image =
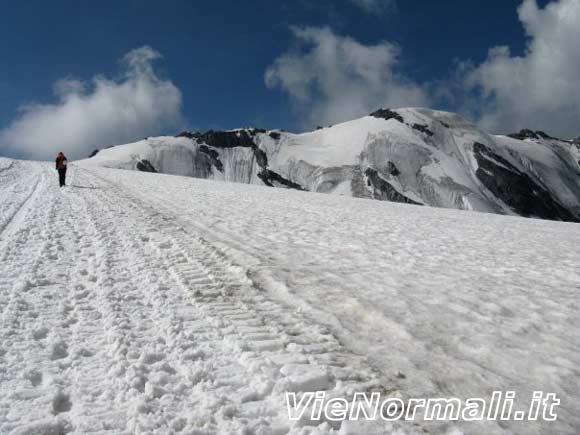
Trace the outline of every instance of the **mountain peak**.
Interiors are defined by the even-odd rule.
[[[387,108],[381,108],[371,113],[369,116],[380,118],[387,120],[394,119],[404,124],[404,120],[402,116],[395,111]]]
[[[530,139],[534,139],[541,140],[539,139],[552,140],[560,140],[562,139],[555,138],[540,130],[536,130],[536,131],[528,129],[523,129],[516,133],[509,134],[506,136],[516,139],[521,140]]]
[[[508,137],[491,135],[457,114],[423,108],[381,108],[364,117],[305,133],[297,134],[253,128],[223,131],[183,132],[176,137],[155,138],[102,151],[88,161],[97,165],[129,169],[143,169],[143,162],[148,162],[147,170],[171,174],[280,187],[414,204],[571,221],[580,221],[580,181],[577,175],[580,170],[576,146],[553,146],[555,139],[541,131],[523,130]],[[529,139],[534,140],[534,146],[530,146]]]

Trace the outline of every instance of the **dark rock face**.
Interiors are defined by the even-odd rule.
[[[380,109],[368,115],[378,118],[381,118],[387,120],[391,119],[395,119],[400,122],[404,124],[404,120],[403,117],[396,112],[389,109]]]
[[[223,173],[223,164],[219,158],[219,154],[215,149],[211,149],[207,146],[206,145],[202,145],[198,148],[200,152],[206,154],[210,159],[211,164],[216,167],[219,171]]]
[[[263,181],[265,185],[272,187],[285,187],[293,189],[305,191],[303,187],[296,183],[295,183],[268,169],[263,169],[259,174],[258,172],[258,177]]]
[[[405,123],[404,119],[401,115],[394,111],[389,109],[380,109],[372,113],[368,116],[373,116],[373,117],[385,119],[385,120],[394,119],[401,123]],[[405,124],[412,128],[421,132],[429,136],[433,136],[434,134],[426,125],[414,123],[412,124]]]
[[[254,136],[259,133],[264,134],[266,133],[266,130],[262,128],[253,128],[249,129],[249,131],[252,136]]]
[[[298,184],[269,169],[268,168],[268,161],[266,152],[254,145],[253,150],[256,162],[262,169],[257,175],[262,181],[266,185],[270,187],[284,187],[299,190],[307,190]]]
[[[367,168],[364,173],[370,186],[373,190],[373,197],[380,200],[410,204],[419,205],[423,205],[401,194],[389,183],[381,177],[375,169],[371,168]]]
[[[99,150],[97,149],[96,149],[90,153],[88,157],[88,158],[92,158],[93,157],[97,154],[98,154]]]
[[[442,121],[439,121],[444,127],[449,128],[450,128],[450,125]]]
[[[414,123],[411,126],[410,124],[411,128],[412,128],[421,132],[429,136],[433,136],[434,134],[428,127],[427,125],[426,125]]]
[[[557,202],[546,188],[538,184],[528,175],[522,172],[502,157],[494,153],[485,145],[475,142],[473,148],[474,154],[479,166],[476,172],[477,177],[492,193],[520,215],[526,217],[537,217],[545,219],[575,222],[580,222],[577,216]]]
[[[544,139],[548,140],[552,139],[555,140],[559,140],[551,136],[542,131],[534,131],[527,129],[522,129],[519,133],[509,134],[507,136],[512,138],[521,140],[530,139]]]
[[[194,137],[198,142],[203,143],[215,148],[224,148],[245,147],[252,148],[256,146],[252,137],[251,133],[245,130],[233,131],[215,131],[211,130],[204,133],[195,133]]]
[[[220,155],[217,149],[222,149],[240,147],[251,148],[257,163],[261,170],[257,175],[265,185],[272,187],[285,187],[300,190],[305,190],[302,186],[269,169],[268,168],[268,160],[266,152],[258,147],[254,140],[254,136],[258,134],[265,134],[267,130],[255,128],[249,130],[227,131],[215,131],[211,130],[205,133],[191,132],[182,132],[177,137],[187,137],[201,144],[199,151],[209,157],[208,165],[213,165],[222,173],[224,169],[223,164],[220,160]],[[279,132],[270,132],[268,135],[277,141],[281,136]],[[211,173],[211,167],[207,167],[207,172]]]
[[[389,161],[388,163],[387,161],[387,166],[386,168],[390,175],[395,176],[397,176],[401,173],[393,162]]]
[[[247,130],[225,131],[218,131],[210,130],[204,133],[198,132],[183,131],[175,137],[185,137],[210,146],[214,148],[226,148],[243,147],[252,148],[256,146],[256,145],[252,137],[259,133],[266,133],[266,130],[257,128]]]
[[[257,163],[261,168],[266,169],[268,165],[268,161],[266,153],[261,149],[257,147],[254,147],[253,150],[255,158]]]
[[[156,173],[158,172],[148,160],[144,159],[139,161],[136,164],[136,169],[143,172],[147,172]]]

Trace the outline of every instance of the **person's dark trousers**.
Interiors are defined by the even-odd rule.
[[[66,169],[60,169],[58,170],[59,176],[59,181],[60,187],[61,187],[65,186],[66,176]]]

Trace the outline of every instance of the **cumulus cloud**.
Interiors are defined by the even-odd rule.
[[[518,14],[529,40],[524,56],[513,56],[507,46],[490,48],[486,62],[467,69],[464,78],[464,85],[469,90],[477,90],[482,98],[472,101],[471,110],[478,117],[483,127],[493,131],[506,132],[527,127],[543,129],[564,136],[577,136],[580,132],[580,38],[580,0],[560,0],[551,3],[541,10],[535,0],[524,0],[518,10]]]
[[[265,76],[266,85],[271,88],[279,87],[289,95],[303,119],[306,127],[322,124],[334,123],[362,116],[379,107],[419,106],[428,104],[428,98],[423,88],[398,74],[399,52],[398,47],[386,41],[373,45],[364,45],[351,38],[337,35],[328,28],[305,27],[307,28],[291,28],[297,43],[296,50],[287,52],[276,59],[266,71]]]
[[[390,10],[396,8],[396,4],[395,0],[351,0],[351,2],[362,9],[366,12],[370,14],[380,15]]]
[[[158,134],[161,129],[182,124],[181,105],[182,97],[178,88],[170,81],[159,78],[151,63],[162,56],[147,45],[127,53],[122,60],[124,72],[120,79],[112,80],[98,75],[89,82],[66,78],[56,82],[53,89],[58,102],[51,104],[29,104],[20,108],[18,117],[6,128],[0,132],[0,147],[24,157],[41,159],[51,157],[61,149],[71,157],[84,157],[94,149],[139,139],[150,134]]]

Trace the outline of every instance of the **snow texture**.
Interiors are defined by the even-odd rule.
[[[580,430],[579,311],[578,307],[580,242],[579,225],[391,203],[165,175],[69,165],[69,186],[59,189],[53,164],[0,159],[0,434],[423,434],[425,430],[437,434],[576,434]],[[405,423],[337,423],[289,422],[283,393],[308,391],[322,389],[332,397],[350,397],[356,392],[378,391],[396,397],[487,397],[494,390],[513,390],[526,399],[534,389],[554,392],[562,399],[557,422]]]

